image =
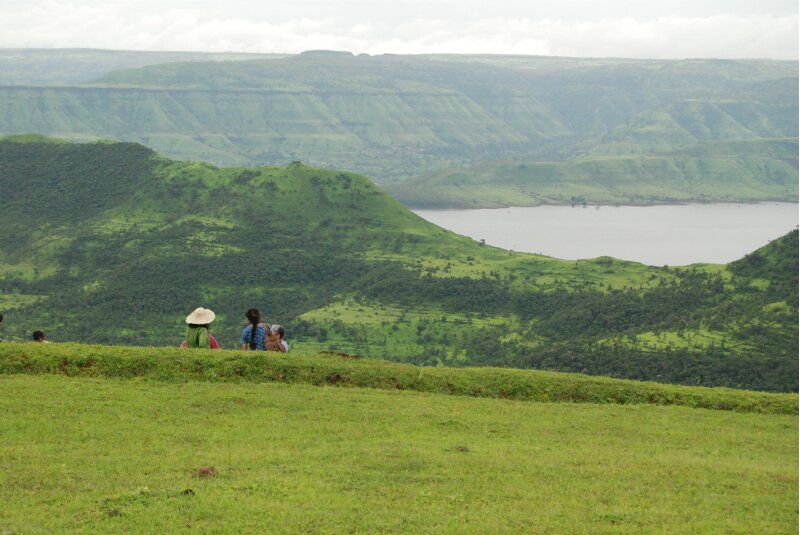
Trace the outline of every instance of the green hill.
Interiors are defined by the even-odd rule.
[[[9,532],[169,533],[179,531],[258,533],[521,533],[757,532],[790,533],[797,531],[797,396],[661,385],[537,372],[419,368],[328,356],[300,356],[218,351],[0,343],[0,434],[0,458],[5,460],[0,489],[0,528]],[[509,399],[478,399],[500,384],[513,395],[529,393],[577,403],[547,403]],[[669,400],[680,404],[744,410],[740,412],[652,404]],[[445,395],[419,391],[438,382]],[[384,382],[380,389],[359,387]]]
[[[675,150],[654,151],[648,154],[606,155],[591,154],[565,162],[494,163],[470,168],[444,171],[414,179],[401,184],[386,184],[386,189],[401,202],[412,207],[445,208],[478,208],[548,204],[632,204],[636,205],[683,202],[713,202],[796,201],[798,196],[797,140],[762,140],[745,141],[703,141]],[[612,145],[599,145],[593,151],[610,150]]]
[[[43,329],[51,340],[141,345],[178,345],[184,316],[199,305],[217,311],[214,329],[224,347],[236,347],[247,307],[258,306],[270,321],[285,325],[293,349],[341,352],[422,364],[473,365],[550,369],[688,384],[719,385],[782,391],[797,391],[797,301],[782,292],[791,281],[791,261],[768,262],[758,271],[713,265],[668,270],[605,258],[573,262],[486,247],[424,222],[360,175],[312,168],[298,163],[280,167],[218,169],[206,163],[168,161],[142,146],[128,143],[46,144],[30,137],[0,140],[0,185],[5,193],[0,219],[0,307],[5,317],[5,339],[26,340],[33,329]],[[796,231],[774,245],[787,258],[797,258]],[[758,253],[771,258],[771,249]]]
[[[503,181],[501,163],[499,182],[483,171],[491,161],[558,168],[547,176],[563,179],[599,158],[620,158],[601,164],[627,184],[621,194],[609,190],[594,174],[585,188],[568,181],[559,193],[522,187],[516,198],[528,203],[583,194],[599,201],[630,202],[629,197],[667,201],[681,194],[693,200],[797,198],[797,62],[693,60],[672,61],[501,56],[370,56],[316,51],[293,56],[245,61],[182,61],[131,68],[120,67],[170,59],[112,56],[98,62],[98,80],[78,83],[65,78],[59,87],[45,80],[22,86],[11,80],[0,86],[0,134],[36,132],[77,140],[105,138],[139,142],[173,158],[203,160],[216,165],[276,165],[299,159],[317,167],[354,170],[392,187],[393,194],[407,202],[420,202],[417,188],[405,180],[445,172],[444,180],[424,180],[430,198],[442,205],[471,205],[486,192],[478,183],[487,182],[499,191],[486,205],[507,203],[515,189]],[[44,62],[42,52],[31,59],[19,52],[0,64],[17,73]],[[735,142],[747,148],[741,157],[719,162],[715,142]],[[713,180],[698,188],[676,189],[676,181],[707,182],[706,170],[731,176],[731,181]],[[758,150],[773,143],[790,146],[794,162]],[[659,154],[688,149],[702,151],[697,160]],[[67,53],[54,51],[53,60],[69,65],[81,63]],[[772,175],[787,181],[789,188],[771,186]],[[121,69],[111,71],[112,59]]]

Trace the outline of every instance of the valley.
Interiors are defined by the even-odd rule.
[[[281,534],[798,534],[798,410],[800,385],[799,78],[797,2],[421,2],[124,2],[13,0],[0,9],[0,119],[0,534],[276,533]],[[258,316],[286,339],[289,352],[248,350],[243,328]]]
[[[21,342],[31,330],[45,326],[51,340],[134,345],[178,345],[182,334],[181,319],[198,305],[217,311],[214,331],[224,347],[236,347],[245,309],[256,305],[271,322],[285,325],[292,349],[340,352],[426,365],[493,366],[558,370],[675,383],[782,391],[797,391],[797,230],[732,264],[675,268],[653,267],[606,257],[576,262],[497,249],[451,233],[425,222],[362,176],[303,165],[251,168],[217,168],[205,163],[171,161],[133,143],[68,143],[30,135],[0,141],[0,184],[8,194],[1,217],[5,233],[0,238],[0,283],[7,338]]]

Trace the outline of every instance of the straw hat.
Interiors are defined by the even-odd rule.
[[[199,307],[186,317],[186,324],[203,325],[210,324],[215,318],[215,314],[212,310],[203,308],[204,307]]]

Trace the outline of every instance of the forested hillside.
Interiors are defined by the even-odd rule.
[[[279,167],[217,168],[205,163],[170,161],[139,145],[127,143],[68,144],[28,136],[0,141],[0,186],[4,192],[0,214],[0,309],[5,317],[4,339],[26,340],[33,329],[44,329],[50,340],[173,346],[181,341],[183,317],[199,305],[218,312],[213,328],[225,348],[236,347],[247,307],[260,307],[270,321],[285,325],[291,346],[424,364],[485,365],[562,370],[688,384],[719,385],[781,391],[797,391],[797,231],[730,266],[698,266],[679,269],[655,268],[608,258],[570,262],[491,248],[426,223],[358,174],[316,169],[297,163]]]
[[[22,86],[0,79],[0,134],[37,132],[73,139],[111,138],[141,143],[174,158],[203,160],[218,165],[274,165],[299,160],[317,167],[354,170],[390,187],[394,196],[409,204],[483,206],[513,203],[566,202],[540,180],[561,181],[578,169],[578,185],[567,183],[567,197],[578,196],[593,202],[660,202],[678,200],[795,200],[797,195],[798,68],[796,62],[695,60],[671,61],[503,56],[372,56],[318,51],[287,57],[247,61],[175,62],[106,72],[93,82],[67,81],[56,87],[46,80]],[[16,73],[33,61],[20,55],[5,62]],[[506,166],[524,166],[510,178]],[[683,182],[702,185],[680,188]],[[497,186],[497,195],[484,185]]]

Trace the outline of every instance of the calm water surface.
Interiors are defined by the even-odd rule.
[[[487,244],[516,251],[539,253],[563,259],[580,259],[608,256],[655,265],[687,265],[693,263],[725,263],[738,259],[798,226],[798,203],[759,203],[755,204],[697,204],[641,207],[623,206],[591,206],[587,207],[551,206],[469,210],[414,210],[418,215],[439,226],[477,240],[484,239]]]

